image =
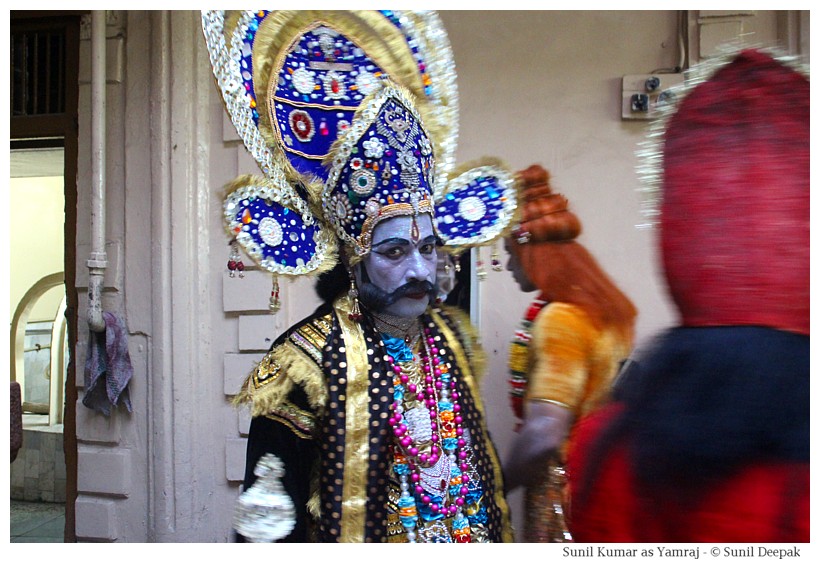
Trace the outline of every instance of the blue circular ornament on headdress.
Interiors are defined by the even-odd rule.
[[[508,231],[515,217],[518,199],[518,191],[515,178],[497,159],[485,159],[463,165],[447,183],[447,190],[444,196],[436,205],[436,223],[439,234],[445,245],[460,250],[489,243],[503,236]]]

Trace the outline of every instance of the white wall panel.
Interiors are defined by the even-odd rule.
[[[242,354],[238,353],[228,353],[223,356],[224,376],[224,395],[229,396],[236,395],[241,388],[243,382],[250,372],[255,367],[262,357],[263,352]]]

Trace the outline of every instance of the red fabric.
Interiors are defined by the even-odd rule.
[[[665,272],[671,294],[681,313],[683,326],[759,325],[809,335],[810,202],[809,197],[810,127],[809,79],[760,52],[747,49],[687,96],[670,122],[664,138],[663,202],[661,212],[661,243]]]
[[[21,393],[21,387],[19,382],[14,381],[10,383],[10,453],[12,463],[16,458],[23,444],[22,404]]]
[[[624,443],[616,444],[606,458],[601,471],[596,475],[590,499],[582,506],[576,505],[582,470],[588,470],[588,457],[591,444],[620,410],[620,406],[615,405],[589,415],[578,423],[568,456],[567,465],[570,495],[569,529],[577,542],[601,543],[610,542],[631,543],[654,542],[677,543],[724,543],[743,542],[766,543],[789,542],[809,543],[809,464],[783,463],[760,464],[746,468],[733,478],[708,491],[688,508],[647,497],[635,484]]]

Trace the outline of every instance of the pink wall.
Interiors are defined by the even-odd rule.
[[[228,250],[220,216],[222,186],[240,173],[258,171],[230,130],[212,78],[196,12],[117,12],[108,34],[121,39],[124,50],[120,78],[108,86],[108,240],[114,260],[106,282],[105,308],[126,316],[135,371],[131,392],[136,411],[103,418],[78,405],[80,496],[77,501],[78,537],[95,541],[221,542],[229,540],[233,506],[243,469],[247,415],[230,407],[230,398],[254,361],[259,359],[277,333],[312,310],[316,303],[310,282],[282,283],[283,309],[276,317],[267,314],[268,278],[251,274],[244,280],[228,279],[224,271]],[[635,229],[640,221],[635,149],[647,126],[643,123],[620,120],[621,77],[676,64],[676,12],[450,11],[440,14],[451,40],[457,67],[461,112],[458,163],[484,156],[500,157],[516,170],[538,161],[552,172],[554,187],[565,194],[585,227],[581,239],[639,307],[638,336],[640,341],[675,321],[654,258],[654,232]],[[483,387],[489,426],[503,457],[511,440],[513,421],[508,405],[506,385],[507,343],[531,295],[522,295],[507,272],[491,272],[481,286],[480,330],[491,361]],[[89,147],[81,150],[78,243],[88,240]],[[761,40],[773,39],[778,21],[772,12],[758,12],[746,26]],[[81,140],[89,138],[90,87],[81,85]],[[86,333],[81,312],[78,366],[84,361]],[[79,251],[77,268],[83,272],[87,255]],[[519,498],[512,496],[519,524]]]

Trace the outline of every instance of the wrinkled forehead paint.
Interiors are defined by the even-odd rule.
[[[393,239],[409,242],[413,244],[435,237],[435,233],[433,227],[432,217],[427,213],[416,216],[400,216],[387,219],[382,221],[374,228],[372,246],[374,248]]]

